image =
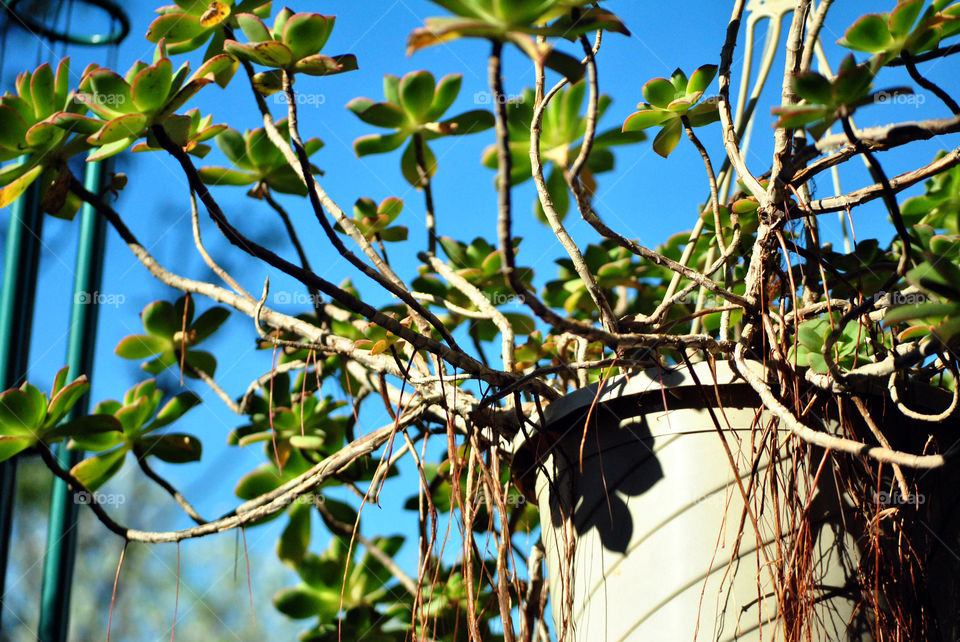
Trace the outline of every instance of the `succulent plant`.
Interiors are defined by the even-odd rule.
[[[370,198],[361,198],[356,201],[353,210],[354,216],[351,220],[354,225],[367,240],[378,239],[385,242],[395,242],[407,240],[408,230],[403,226],[391,226],[403,209],[404,203],[400,198],[390,197],[382,201],[379,205]],[[337,231],[344,232],[338,222],[336,226]]]
[[[128,453],[132,452],[138,457],[154,456],[168,463],[183,463],[200,460],[202,449],[201,442],[194,436],[183,433],[154,434],[156,431],[176,421],[202,400],[193,392],[183,392],[176,395],[160,408],[164,393],[156,387],[156,381],[152,379],[141,382],[127,391],[123,401],[107,400],[96,405],[91,416],[110,417],[117,425],[117,429],[72,437],[68,447],[101,453],[80,462],[71,469],[71,473],[89,490],[96,490],[120,470]]]
[[[361,612],[372,611],[372,607],[391,595],[386,585],[391,576],[380,561],[368,551],[355,560],[350,552],[349,538],[333,536],[327,549],[320,555],[307,552],[295,569],[302,580],[297,585],[282,589],[275,594],[273,600],[275,607],[281,612],[292,618],[319,617],[317,629],[305,633],[305,639],[321,639],[327,635],[335,635],[339,627],[338,614],[342,609]],[[354,524],[357,519],[355,511],[346,504],[325,500],[324,504],[328,511],[334,512],[341,523]],[[388,556],[393,557],[401,548],[404,538],[399,536],[386,538],[378,537],[371,540],[371,546],[375,546]],[[375,620],[357,628],[352,622],[344,623],[344,629],[362,636],[378,625]],[[336,503],[342,510],[333,508]]]
[[[35,386],[26,382],[18,388],[8,390],[0,394],[0,461],[5,461],[18,453],[39,443],[53,443],[78,435],[90,435],[118,429],[120,424],[111,416],[92,414],[66,421],[68,414],[91,386],[84,374],[67,384],[69,368],[64,367],[56,374],[49,397]]]
[[[237,58],[275,69],[268,72],[260,72],[254,76],[254,83],[260,93],[267,95],[279,90],[282,85],[282,70],[316,76],[322,76],[343,73],[357,69],[357,61],[353,54],[327,56],[319,53],[327,41],[334,27],[335,17],[312,13],[294,13],[286,7],[276,15],[272,29],[268,27],[258,16],[250,13],[238,13],[235,18],[249,42],[243,44],[228,38],[224,43],[224,50]]]
[[[901,214],[906,225],[910,227],[919,224],[927,224],[936,229],[941,229],[954,234],[960,233],[960,166],[955,166],[932,177],[925,183],[925,194],[907,199],[901,206]],[[941,160],[947,153],[941,151],[936,155],[935,160]]]
[[[822,354],[822,349],[835,324],[839,322],[840,316],[838,312],[831,318],[825,315],[802,322],[797,330],[797,343],[788,353],[788,362],[803,367],[810,367],[814,372],[823,373],[829,372]],[[849,370],[856,366],[876,360],[874,356],[878,347],[889,348],[889,339],[884,334],[878,337],[879,346],[864,335],[865,329],[855,321],[850,321],[842,330],[835,346],[834,360],[842,370]]]
[[[139,138],[143,137],[153,125],[161,125],[175,143],[197,155],[205,153],[197,144],[214,136],[225,126],[211,126],[208,119],[200,118],[199,113],[181,117],[173,113],[202,88],[214,81],[215,74],[232,63],[228,55],[220,54],[209,59],[190,75],[189,63],[185,63],[174,73],[171,61],[166,55],[165,45],[161,42],[156,49],[152,65],[137,60],[124,77],[111,70],[91,65],[84,74],[76,98],[88,107],[96,117],[90,117],[70,112],[60,112],[52,117],[52,121],[62,127],[88,132],[87,142],[99,149],[88,156],[89,161],[102,160],[126,150]],[[142,149],[158,149],[159,145],[151,139]]]
[[[137,359],[154,358],[140,366],[154,376],[174,365],[184,364],[183,374],[196,378],[196,370],[213,377],[217,360],[209,353],[192,348],[213,334],[230,314],[225,308],[212,307],[195,319],[192,298],[180,297],[174,304],[164,301],[156,301],[146,306],[140,315],[147,335],[130,335],[121,340],[115,349],[117,355],[127,359]]]
[[[234,129],[226,128],[216,138],[217,145],[234,167],[206,166],[198,171],[205,184],[243,186],[255,184],[251,196],[259,196],[258,188],[264,186],[276,192],[305,196],[308,192],[299,175],[285,160],[281,152],[269,139],[264,128],[259,128],[245,131],[242,135]],[[303,142],[307,155],[311,155],[323,147],[323,142],[316,137]],[[288,122],[285,118],[275,122],[275,126],[285,140],[289,140]],[[321,173],[319,169],[311,165],[311,170],[316,174]]]
[[[384,76],[383,87],[386,101],[377,103],[368,98],[358,97],[348,103],[346,107],[365,123],[394,130],[391,134],[373,134],[360,137],[354,141],[354,149],[358,157],[389,152],[398,148],[410,138],[401,158],[402,174],[411,185],[420,186],[421,181],[417,167],[415,134],[422,137],[425,168],[428,176],[433,176],[436,170],[436,158],[425,141],[445,136],[465,135],[489,129],[494,123],[494,116],[486,110],[471,110],[444,120],[440,120],[456,99],[461,88],[462,74],[445,75],[438,83],[429,71],[415,71],[406,74],[402,79],[390,74]]]
[[[949,0],[936,0],[924,11],[925,0],[900,0],[890,13],[877,13],[861,16],[837,43],[850,49],[876,54],[884,63],[898,56],[903,50],[913,55],[936,47],[941,39],[960,33],[960,2],[949,6]]]
[[[618,286],[640,287],[640,279],[644,274],[644,266],[626,249],[610,241],[599,244],[590,244],[583,255],[587,266],[596,278],[597,284],[607,292]],[[545,301],[549,304],[572,313],[576,311],[589,312],[593,310],[592,301],[584,283],[579,277],[571,260],[567,258],[561,258],[556,261],[560,268],[558,279],[547,283],[545,287]]]
[[[250,417],[250,423],[233,430],[228,437],[228,444],[246,446],[255,443],[266,443],[272,459],[274,454],[281,454],[281,464],[285,463],[291,449],[301,448],[315,452],[322,457],[333,453],[342,446],[348,425],[353,421],[350,415],[333,416],[332,413],[345,406],[346,402],[335,400],[329,397],[321,398],[313,391],[291,395],[290,390],[290,379],[286,373],[280,373],[267,386],[267,396],[254,395],[247,410]]]
[[[68,113],[80,119],[87,108],[81,103],[74,101],[69,89],[69,57],[58,63],[56,75],[48,64],[43,64],[33,71],[20,73],[16,80],[16,95],[7,93],[0,99],[0,162],[19,160],[0,168],[0,209],[15,200],[35,181],[39,179],[43,194],[47,194],[59,176],[67,170],[66,161],[75,154],[90,148],[82,136],[71,137],[75,128],[57,126],[58,115]],[[77,197],[64,194],[61,199],[46,199],[44,210],[60,218],[72,218],[80,207]]]
[[[423,26],[410,34],[407,49],[408,55],[424,47],[459,38],[479,38],[514,44],[530,58],[564,75],[573,83],[583,76],[583,67],[578,59],[555,49],[549,44],[536,42],[532,36],[557,36],[573,40],[582,34],[600,30],[611,31],[629,35],[629,32],[617,16],[604,9],[590,7],[591,3],[578,0],[518,0],[507,2],[496,0],[433,0],[457,17],[426,18]]]
[[[565,175],[579,153],[586,128],[586,118],[580,114],[584,97],[586,84],[581,81],[560,91],[547,106],[544,111],[541,130],[541,157],[546,167],[546,185],[552,201],[561,220],[569,210],[570,201]],[[527,88],[518,99],[507,102],[507,124],[512,164],[511,184],[518,184],[532,178],[532,168],[529,154],[530,144],[530,130],[533,117],[535,95],[533,89]],[[610,147],[642,141],[647,137],[643,132],[623,132],[617,127],[596,134],[586,165],[581,172],[581,180],[588,193],[596,192],[595,174],[614,170],[615,160]],[[497,152],[495,144],[484,149],[482,160],[485,167],[497,169]],[[598,99],[598,121],[612,102],[609,96],[601,95]],[[539,199],[534,201],[534,210],[541,222],[546,220]]]
[[[662,126],[653,142],[654,151],[665,158],[675,149],[683,132],[682,117],[687,117],[691,126],[696,127],[714,122],[719,119],[718,107],[714,101],[699,102],[704,92],[717,74],[717,65],[703,65],[694,71],[689,78],[678,67],[669,78],[655,78],[647,82],[641,90],[646,101],[638,104],[637,111],[627,118],[622,127],[624,132],[635,132],[657,125]]]
[[[893,302],[901,301],[905,303],[888,311],[883,320],[887,326],[896,327],[903,322],[907,326],[898,333],[898,340],[924,339],[932,335],[944,345],[954,345],[960,333],[960,244],[960,233],[938,234],[931,225],[920,223],[911,227],[914,253],[925,259],[907,273],[906,278],[915,291],[910,296],[898,295]]]
[[[805,128],[814,138],[818,138],[841,116],[841,109],[851,112],[857,107],[874,100],[870,92],[874,75],[873,68],[867,63],[857,65],[852,54],[843,59],[837,74],[831,82],[819,73],[810,71],[795,76],[792,81],[794,92],[804,100],[800,104],[772,108],[772,114],[780,116],[774,126],[780,128]],[[891,90],[892,94],[905,90]]]
[[[235,14],[248,12],[261,17],[268,17],[272,8],[269,0],[245,0],[234,6],[234,0],[175,0],[176,4],[157,8],[158,17],[151,24],[145,36],[148,41],[158,43],[165,39],[171,54],[180,54],[195,50],[209,41],[204,60],[222,53],[226,36],[239,26]],[[215,76],[216,83],[225,88],[240,65],[233,61],[229,66],[219,70]]]

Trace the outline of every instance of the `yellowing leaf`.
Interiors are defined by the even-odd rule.
[[[205,12],[201,15],[200,22],[202,26],[207,27],[215,26],[229,16],[230,12],[230,7],[220,1],[214,0],[209,6]]]
[[[39,175],[43,171],[43,166],[37,166],[27,172],[0,190],[0,208],[5,207],[15,201]]]

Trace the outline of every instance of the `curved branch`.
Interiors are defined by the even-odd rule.
[[[934,93],[947,107],[955,116],[960,115],[960,107],[954,99],[935,83],[922,76],[916,67],[913,57],[906,50],[902,50],[900,57],[903,61],[905,67],[912,79],[922,87]]]
[[[535,107],[531,121],[529,155],[532,167],[532,172],[540,203],[546,218],[552,230],[572,261],[576,272],[599,310],[602,326],[609,332],[617,332],[617,320],[606,298],[586,264],[579,248],[569,235],[561,221],[548,190],[544,176],[540,148],[543,115],[547,105],[565,83],[565,79],[559,82]],[[579,174],[589,155],[596,129],[598,97],[596,66],[592,64],[589,76],[589,104],[587,118],[587,126],[580,152],[570,171],[570,183],[579,186]]]
[[[312,271],[309,261],[298,235],[287,212],[271,195],[269,188],[264,186],[262,193],[264,199],[267,203],[278,215],[281,219],[287,232],[289,238],[295,249],[304,270]],[[317,316],[321,321],[325,319],[324,309],[320,294],[315,288],[308,286],[308,291],[311,297],[311,301]]]
[[[774,414],[793,434],[807,443],[842,452],[871,458],[884,463],[897,464],[904,467],[922,469],[932,469],[942,467],[948,461],[944,455],[915,455],[882,447],[870,446],[861,442],[840,437],[812,429],[799,421],[785,405],[779,400],[765,381],[751,370],[750,366],[745,361],[743,344],[738,344],[734,352],[734,361],[737,370],[757,393],[767,410]]]
[[[283,81],[289,104],[288,130],[296,152],[296,160],[299,164],[299,173],[305,181],[310,201],[316,216],[327,237],[342,256],[363,273],[404,302],[415,316],[420,316],[425,321],[420,325],[425,326],[428,321],[452,349],[466,355],[440,320],[412,297],[406,286],[370,247],[371,252],[375,257],[379,272],[362,261],[345,246],[327,219],[324,210],[324,204],[321,198],[319,183],[312,177],[309,160],[298,130],[296,105],[296,97],[292,90],[290,74],[284,70]],[[344,230],[353,229],[357,236],[363,238],[352,222],[344,218],[336,217]],[[184,159],[190,162],[181,149],[178,159],[183,166]],[[364,238],[367,248],[370,243]],[[288,153],[290,147],[284,145]],[[297,168],[296,162],[291,166]]]
[[[758,181],[750,172],[746,166],[743,156],[739,147],[732,117],[729,97],[730,81],[730,70],[744,8],[745,0],[736,0],[731,18],[728,24],[725,41],[721,51],[718,75],[719,90],[718,97],[718,104],[720,119],[723,130],[723,137],[724,145],[727,155],[740,178],[744,183],[749,191],[757,197],[762,207],[766,207],[769,203],[766,193]]]
[[[819,214],[843,210],[857,206],[883,196],[884,188],[882,182],[874,184],[846,194],[812,201],[808,206],[813,214]],[[898,193],[924,180],[960,164],[960,146],[940,158],[918,169],[904,173],[889,179],[889,186],[894,193]]]
[[[147,462],[145,454],[136,449],[134,453],[140,468],[148,477],[170,494],[177,503],[192,520],[199,525],[206,524],[208,521],[201,517],[189,501],[165,479],[153,470]]]
[[[215,262],[203,246],[199,224],[199,218],[195,192],[190,190],[191,220],[193,236],[195,245],[208,267],[239,294],[250,299],[253,299],[252,295],[241,286],[220,266]]]
[[[455,366],[472,373],[494,385],[500,385],[514,380],[510,375],[489,369],[456,347],[455,342],[448,346],[403,325],[396,320],[315,274],[293,264],[266,248],[245,237],[229,223],[219,206],[201,181],[192,162],[184,151],[169,139],[162,127],[156,126],[152,130],[161,146],[180,163],[190,183],[197,192],[209,213],[230,242],[249,254],[292,276],[306,285],[311,285],[336,300],[350,311],[357,313],[408,342],[417,349],[431,351]],[[403,296],[422,309],[421,305],[406,292]],[[437,324],[442,327],[442,323],[436,319]],[[429,317],[436,318],[428,312]]]

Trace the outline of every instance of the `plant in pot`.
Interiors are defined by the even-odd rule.
[[[484,46],[487,87],[463,110],[463,75],[419,71],[383,75],[382,98],[355,97],[346,107],[360,122],[351,153],[360,158],[385,155],[399,181],[385,195],[342,195],[317,165],[333,163],[305,133],[324,121],[303,106],[335,109],[310,92],[363,65],[363,55],[323,53],[340,27],[332,15],[269,9],[264,2],[182,2],[163,8],[147,34],[156,47],[152,63],[136,62],[125,75],[93,64],[75,81],[45,65],[23,75],[2,101],[3,205],[35,193],[47,212],[69,218],[77,212],[106,221],[150,275],[183,295],[149,304],[139,315],[143,329],[119,341],[114,352],[181,391],[164,403],[164,387],[149,380],[82,413],[88,372],[61,371],[48,396],[32,383],[22,382],[0,396],[0,457],[39,457],[124,544],[180,542],[285,517],[276,554],[301,580],[272,599],[283,615],[312,621],[302,639],[751,639],[956,639],[958,610],[955,445],[958,439],[956,338],[960,333],[960,153],[945,141],[960,129],[960,106],[929,74],[957,52],[960,6],[942,0],[889,2],[889,12],[848,17],[826,1],[733,3],[729,22],[696,67],[629,84],[637,109],[622,109],[600,91],[605,53],[629,22],[608,9],[570,0],[506,3],[436,0],[447,12],[409,33],[407,51]],[[78,180],[76,158],[101,162],[127,149],[159,154],[178,168],[192,236],[205,267],[190,274],[157,257],[128,225],[124,200]],[[677,157],[695,161],[703,198],[672,197],[668,206],[690,220],[659,246],[647,248],[621,221],[650,215],[638,193],[629,212],[608,211],[601,190],[620,150],[641,149],[655,152],[638,160],[652,176],[690,171]],[[263,446],[263,462],[235,482],[240,503],[220,519],[207,520],[151,463],[175,477],[177,464],[204,460],[200,440],[217,437],[238,449]],[[118,521],[97,494],[131,460],[164,488],[196,524],[175,530],[139,530]],[[417,559],[408,569],[399,562],[404,536],[372,532],[360,514],[374,511],[382,490],[406,483],[413,518],[406,538]],[[475,211],[465,186],[476,178],[443,157],[470,138],[489,145],[477,161],[496,171],[488,212]],[[212,112],[235,129],[187,106],[207,96],[214,81],[244,90],[259,126],[241,133],[234,113]],[[201,400],[195,391],[214,396],[239,418],[227,435],[166,430]],[[195,347],[228,328],[231,345],[256,344],[259,359],[235,360],[245,384],[228,390],[216,365],[232,355]],[[235,186],[248,186],[249,207],[274,211],[286,238],[264,240],[235,214]],[[482,215],[485,237],[455,238],[468,221],[434,197],[463,191],[459,208]],[[537,235],[519,238],[521,184],[532,178]],[[771,21],[763,59],[749,99],[754,28],[762,17]],[[772,106],[770,135],[748,154],[749,133],[762,105]],[[555,276],[532,270],[538,252],[560,252]],[[508,95],[506,71],[533,78],[533,88]],[[203,57],[174,71],[173,59],[205,46]],[[817,195],[815,181],[833,173],[835,195]],[[865,223],[874,236],[856,234],[862,211],[890,224]],[[921,158],[907,151],[922,140],[943,151]],[[87,454],[70,467],[51,448]],[[831,30],[845,35],[829,53],[821,40]],[[784,69],[765,91],[778,52]],[[841,191],[838,168],[860,186]],[[228,270],[213,255],[236,255]],[[207,161],[214,140],[224,159]],[[342,258],[334,280],[328,256]],[[731,69],[745,47],[743,73]],[[309,224],[315,243],[300,242]]]

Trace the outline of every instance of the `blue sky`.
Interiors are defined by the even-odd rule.
[[[367,2],[290,2],[291,9],[337,15],[337,25],[323,53],[355,53],[360,70],[324,79],[304,77],[295,86],[306,97],[299,114],[304,135],[320,137],[327,145],[312,158],[325,173],[322,182],[332,198],[347,211],[358,197],[403,197],[406,205],[398,223],[408,226],[415,241],[424,238],[422,195],[408,186],[399,172],[399,152],[357,160],[350,145],[356,137],[376,131],[342,107],[356,95],[382,101],[381,76],[428,68],[438,78],[448,73],[463,74],[463,86],[451,114],[489,104],[486,71],[487,43],[457,42],[404,56],[406,37],[426,16],[443,15],[442,9],[419,0]],[[633,35],[606,35],[599,58],[601,90],[614,98],[601,128],[617,127],[641,99],[640,86],[652,77],[667,76],[678,66],[688,72],[703,64],[717,63],[729,14],[728,2],[621,2],[606,5],[623,18]],[[595,207],[611,226],[651,247],[694,225],[697,207],[707,196],[703,166],[693,146],[684,140],[667,161],[654,154],[647,143],[617,149],[616,172],[599,176]],[[136,154],[119,161],[130,180],[116,205],[127,224],[161,263],[177,272],[199,278],[212,278],[192,246],[186,181],[173,160],[160,154]],[[113,303],[102,310],[91,399],[116,398],[147,375],[112,352],[122,337],[142,331],[137,313],[151,300],[176,298],[177,293],[152,279],[111,230],[102,292]],[[208,389],[190,384],[205,401],[177,425],[204,440],[204,461],[197,465],[157,466],[207,516],[216,516],[237,504],[231,490],[239,477],[263,460],[259,448],[226,448],[226,432],[241,424]],[[495,238],[496,204],[492,172],[479,164],[481,151],[494,140],[491,132],[441,140],[433,146],[440,163],[434,183],[438,232],[466,242],[477,236]],[[46,390],[65,359],[76,224],[47,218],[29,379]],[[254,350],[251,321],[235,314],[209,347],[219,360],[217,378],[230,393],[238,396],[252,379],[270,369],[270,354]],[[350,276],[369,302],[385,304],[389,301],[328,244],[304,199],[281,198],[293,218],[316,272],[334,283]],[[562,248],[534,216],[532,182],[515,188],[515,234],[524,238],[519,261],[534,268],[538,285],[554,277]],[[244,197],[245,189],[224,187],[214,192],[230,220],[246,233],[296,260],[278,219],[263,203]],[[201,211],[201,223],[208,251],[251,292],[259,293],[265,276],[271,276],[272,293],[303,293],[304,287],[237,254]],[[238,129],[258,127],[261,121],[240,74],[227,90],[206,87],[191,104]],[[397,508],[416,489],[408,475],[386,485],[380,507],[368,506],[363,515],[369,532],[414,534],[415,515]],[[782,58],[778,58],[758,114],[747,164],[757,174],[770,166],[770,107],[777,102]],[[116,70],[122,73],[137,59],[150,60],[154,47],[144,39],[154,2],[126,2],[133,27],[117,54]],[[945,108],[927,93],[924,101],[867,107],[856,115],[860,126],[947,115]],[[32,37],[11,30],[2,69],[4,89],[10,88],[16,72],[49,58]],[[861,11],[894,3],[836,3],[823,33],[828,56],[835,67],[844,52],[833,44]],[[890,176],[926,163],[944,142],[913,144],[904,153],[880,157]],[[507,95],[517,95],[534,81],[531,63],[510,49],[504,63]],[[885,213],[876,202],[859,210],[853,219],[858,236],[891,236]],[[393,246],[389,255],[397,273],[408,279],[416,275],[418,247]],[[272,564],[272,544],[282,523],[275,523],[247,534],[253,548]],[[950,91],[960,88],[947,62],[925,64],[922,71]],[[89,60],[105,63],[103,50],[70,48],[76,78]],[[718,168],[722,160],[718,124],[702,130],[701,136]],[[190,523],[152,523],[149,509],[128,516],[132,526],[147,529],[186,527]],[[858,160],[842,178],[844,191],[872,183]],[[387,423],[383,410],[371,405],[361,417],[360,433]],[[590,228],[571,214],[568,230],[582,244],[598,240]],[[909,84],[905,72],[887,69],[876,83],[877,88]],[[840,245],[836,219],[830,214],[823,219],[822,240]],[[76,14],[74,26],[104,25],[95,14]],[[417,557],[413,546],[407,546],[400,560],[412,572]],[[827,175],[820,176],[818,195],[833,193]],[[200,165],[226,163],[216,148]],[[279,118],[286,106],[271,98],[268,103]],[[178,382],[169,372],[160,379],[173,389]],[[123,493],[123,474],[109,487]],[[735,55],[734,70],[739,74],[743,47]],[[303,307],[276,305],[281,311],[296,312]],[[315,537],[314,549],[323,549],[323,537]],[[5,230],[8,213],[2,212],[0,223]],[[189,57],[196,67],[199,51]]]

